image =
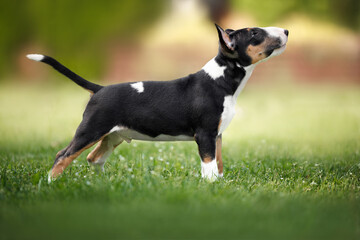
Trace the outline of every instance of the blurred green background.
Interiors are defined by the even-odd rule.
[[[43,66],[28,62],[23,56],[27,53],[43,53],[57,58],[80,74],[98,82],[116,82],[143,79],[168,79],[181,76],[192,71],[197,71],[205,62],[216,54],[217,39],[213,26],[214,21],[226,28],[236,28],[276,25],[290,30],[290,41],[285,55],[279,61],[287,64],[280,69],[281,74],[286,71],[300,81],[358,81],[359,70],[359,33],[360,27],[359,0],[320,0],[316,1],[304,0],[274,1],[259,0],[255,1],[247,0],[220,1],[214,0],[176,0],[170,1],[160,0],[148,1],[134,0],[108,1],[104,3],[97,1],[42,0],[24,1],[20,0],[0,1],[0,26],[2,34],[0,41],[0,82],[13,80],[18,81],[43,80],[48,76],[56,76],[53,72],[49,73]],[[263,76],[267,76],[270,68],[279,64],[275,63],[268,68],[262,67]]]
[[[122,0],[116,1],[52,0],[0,0],[0,239],[61,239],[65,238],[110,239],[360,239],[360,17],[358,0],[267,0],[233,0],[229,1],[205,0]],[[28,60],[25,55],[31,53],[39,53],[52,56],[86,79],[102,84],[144,80],[167,80],[181,77],[196,71],[217,54],[218,42],[214,21],[225,28],[278,26],[290,30],[288,46],[283,54],[257,66],[246,88],[239,97],[236,116],[224,135],[223,151],[225,178],[212,184],[200,180],[200,164],[195,143],[151,143],[135,141],[118,147],[105,165],[105,174],[98,174],[87,166],[85,158],[89,150],[74,161],[59,179],[48,185],[47,174],[57,152],[69,143],[81,119],[83,110],[89,98],[88,93],[46,65]]]

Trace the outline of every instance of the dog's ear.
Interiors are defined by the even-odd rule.
[[[216,24],[215,25],[216,27],[218,32],[219,40],[221,47],[223,51],[230,52],[234,51],[235,47],[235,43],[233,38],[228,34],[230,34],[232,30],[230,29],[228,29],[225,31],[219,26]]]

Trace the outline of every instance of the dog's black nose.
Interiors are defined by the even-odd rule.
[[[287,37],[289,35],[289,31],[286,29],[285,28],[284,32]]]

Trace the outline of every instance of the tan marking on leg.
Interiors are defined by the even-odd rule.
[[[96,143],[103,140],[109,133],[106,133],[98,140],[91,143],[86,146],[70,156],[63,159],[60,159],[52,169],[51,172],[51,177],[53,178],[61,174],[68,165],[75,159],[85,150],[89,148],[95,144]],[[57,156],[59,154],[58,152]]]
[[[55,159],[56,158],[61,154],[59,153],[61,153],[67,148],[65,148],[61,150],[57,152]]]
[[[218,125],[218,133],[219,131],[221,126],[222,120],[221,118]]]
[[[216,159],[217,161],[219,174],[222,174],[223,173],[223,169],[222,152],[222,137],[221,135],[219,136],[218,137],[216,141]]]
[[[56,177],[61,174],[68,165],[82,153],[82,152],[90,147],[96,143],[97,142],[93,142],[81,149],[75,153],[65,158],[59,160],[53,168],[52,167],[51,173],[51,177]]]
[[[202,160],[204,163],[208,163],[212,161],[213,159],[209,156],[206,155]]]
[[[107,137],[103,139],[102,139],[94,149],[88,154],[87,159],[88,162],[93,163],[97,162],[104,154],[112,148],[113,151],[117,146],[123,142],[123,140],[122,140],[118,143],[112,146],[109,146],[110,143],[108,142],[110,141]]]
[[[102,141],[99,141],[96,147],[89,153],[87,157],[87,161],[92,163],[96,161],[100,156],[98,155],[102,155],[105,151],[105,148],[103,142],[105,140],[100,140]]]

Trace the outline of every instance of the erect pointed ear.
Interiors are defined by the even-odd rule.
[[[226,29],[225,32],[229,34],[235,30],[232,29]]]
[[[234,51],[235,47],[235,43],[231,36],[229,34],[230,31],[224,31],[221,27],[216,24],[215,25],[217,29],[220,43],[220,44],[223,50],[228,51]]]

